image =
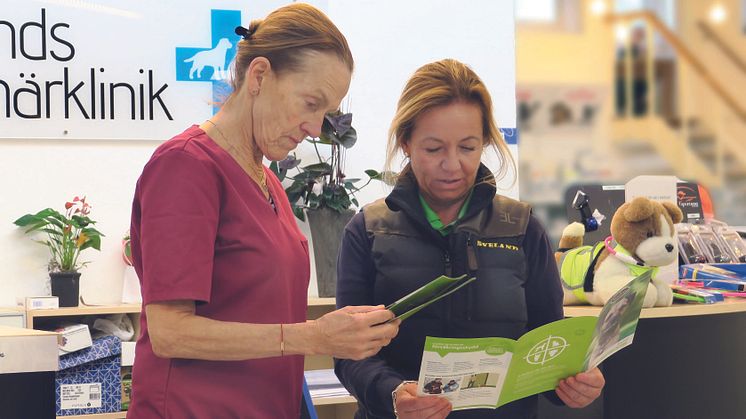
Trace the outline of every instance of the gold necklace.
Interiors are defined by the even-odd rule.
[[[252,179],[258,184],[264,195],[268,200],[270,197],[269,191],[266,179],[266,174],[262,166],[257,167],[252,164],[246,163],[242,165],[240,161],[238,165],[247,166],[250,170],[247,172]],[[238,158],[239,154],[240,155],[232,144],[227,138],[219,127],[211,120],[209,119],[205,121],[209,123],[215,128],[226,143],[226,145],[229,149],[234,151],[234,155]]]

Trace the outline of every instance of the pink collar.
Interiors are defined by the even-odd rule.
[[[640,266],[645,266],[644,263],[629,255],[617,252],[611,245],[613,239],[611,235],[604,240],[605,247],[607,251],[621,261],[625,263]]]

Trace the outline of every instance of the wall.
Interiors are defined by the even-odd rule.
[[[420,65],[433,60],[452,56],[472,65],[491,89],[496,107],[495,115],[501,127],[515,127],[513,22],[512,2],[474,1],[468,8],[449,0],[397,2],[329,0],[314,2],[324,8],[348,38],[358,64],[350,91],[350,110],[354,113],[360,141],[348,154],[348,177],[363,177],[363,169],[382,167],[386,132],[399,94],[407,77]],[[120,257],[120,241],[129,224],[130,206],[136,178],[159,141],[44,140],[0,139],[0,192],[0,306],[14,305],[16,297],[48,294],[48,279],[46,269],[47,249],[32,242],[10,223],[21,215],[47,207],[61,209],[64,202],[76,195],[87,195],[93,207],[92,217],[105,235],[101,252],[86,251],[82,257],[93,262],[82,271],[81,292],[87,303],[119,302],[123,264]],[[387,193],[380,185],[372,184],[358,196],[361,203],[369,202]],[[224,1],[217,3],[222,7],[245,7],[246,2]],[[9,124],[34,122],[0,119],[0,130]],[[507,194],[517,197],[517,186],[506,190]],[[316,294],[313,280],[309,294]],[[244,14],[244,22],[256,17]],[[3,52],[0,60],[8,59]]]
[[[579,8],[576,12],[582,16],[579,31],[569,32],[541,28],[529,25],[518,24],[516,30],[516,75],[518,84],[537,83],[553,83],[572,84],[576,83],[599,84],[606,84],[612,79],[610,73],[613,51],[610,47],[613,37],[610,27],[601,17],[592,14],[590,6],[591,0],[578,0]]]

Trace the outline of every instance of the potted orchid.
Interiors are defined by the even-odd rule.
[[[319,297],[334,297],[336,286],[336,258],[343,229],[354,213],[350,207],[359,205],[354,195],[373,180],[387,180],[391,178],[384,173],[373,170],[364,170],[369,179],[358,187],[359,178],[347,178],[344,172],[344,162],[347,150],[354,146],[357,140],[357,133],[352,124],[352,114],[339,111],[325,115],[319,138],[307,138],[306,141],[312,143],[318,160],[301,167],[301,161],[294,153],[281,161],[271,163],[270,167],[281,181],[286,180],[293,181],[285,190],[295,216],[305,222],[307,214],[312,237]],[[329,147],[329,158],[323,158],[319,146]]]
[[[352,114],[339,111],[326,115],[323,122],[320,137],[305,139],[313,145],[318,161],[301,167],[301,161],[294,153],[281,161],[271,163],[270,167],[281,181],[288,179],[293,181],[285,190],[294,213],[298,219],[305,222],[305,215],[311,210],[329,209],[338,213],[345,213],[352,205],[359,206],[354,194],[374,180],[384,180],[384,174],[374,170],[364,170],[369,179],[361,186],[356,185],[363,179],[357,178],[347,178],[344,172],[344,161],[347,150],[354,146],[357,140],[357,133],[352,124]],[[330,147],[330,156],[325,159],[319,151],[319,145]],[[293,175],[289,173],[294,169],[298,172]]]
[[[48,266],[50,273],[52,294],[59,297],[59,305],[63,307],[77,306],[79,299],[79,287],[80,269],[88,263],[79,260],[80,253],[84,250],[90,248],[100,250],[102,233],[93,227],[96,222],[89,218],[91,207],[86,201],[86,197],[80,198],[76,196],[73,200],[65,203],[65,212],[61,213],[51,208],[46,208],[34,214],[27,214],[15,220],[14,224],[25,229],[25,233],[44,233],[47,237],[36,241],[49,249],[51,257]]]

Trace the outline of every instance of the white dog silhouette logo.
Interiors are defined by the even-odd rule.
[[[201,78],[201,73],[204,68],[209,66],[213,68],[212,80],[222,80],[226,78],[225,69],[226,55],[228,50],[233,46],[227,38],[221,38],[216,46],[210,50],[200,51],[184,61],[192,63],[189,73],[189,79],[193,79],[195,71],[197,74],[197,79]]]

